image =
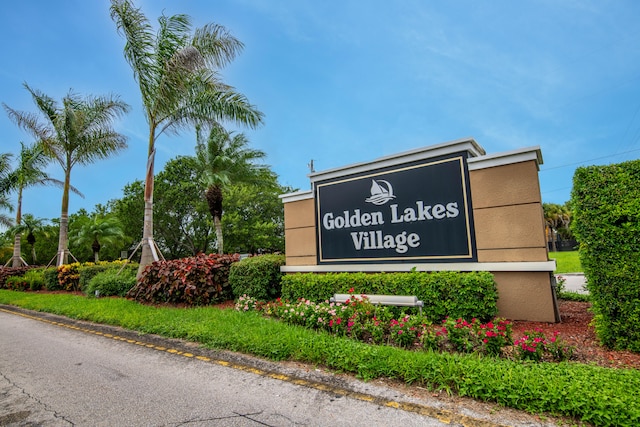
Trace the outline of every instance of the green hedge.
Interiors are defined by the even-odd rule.
[[[580,243],[580,257],[588,282],[587,286],[593,306],[596,333],[603,344],[610,348],[640,351],[640,295],[640,159],[615,165],[583,167],[577,169],[574,176],[571,204],[573,212],[572,230]]]
[[[119,296],[124,297],[136,284],[137,268],[137,264],[131,264],[124,266],[113,266],[101,269],[92,269],[95,270],[101,270],[92,276],[83,291],[90,297],[95,296]]]
[[[498,296],[495,280],[490,272],[472,272],[468,273],[452,272],[412,272],[405,273],[381,273],[371,274],[363,273],[295,274],[285,275],[282,280],[282,297],[291,301],[303,298],[318,302],[327,300],[335,293],[347,293],[353,288],[355,294],[414,295],[424,302],[423,312],[431,322],[439,322],[448,316],[467,319],[477,318],[486,321],[497,315],[497,302]]]
[[[259,300],[272,300],[281,296],[281,282],[282,274],[279,268],[285,264],[285,255],[268,254],[264,255],[246,258],[232,265],[229,274],[229,282],[236,298],[246,294]]]

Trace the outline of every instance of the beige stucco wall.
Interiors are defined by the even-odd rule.
[[[546,261],[548,256],[544,232],[544,222],[536,162],[532,160],[513,164],[470,171],[470,178],[478,258],[478,262]]]
[[[548,261],[548,255],[544,233],[544,223],[538,176],[538,164],[533,160],[504,165],[470,170],[470,185],[479,263],[497,263]],[[508,319],[553,322],[557,321],[555,301],[552,293],[550,271],[494,271],[494,276],[498,287],[499,297],[498,305],[499,315]],[[310,198],[285,203],[285,247],[288,266],[317,266],[314,200]]]
[[[316,248],[316,237],[314,207],[314,199],[306,199],[287,203],[284,204],[285,231],[285,244],[286,264],[294,266],[305,265],[317,265]]]

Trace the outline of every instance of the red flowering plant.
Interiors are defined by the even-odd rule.
[[[458,319],[446,318],[443,322],[442,326],[436,332],[436,341],[443,350],[455,351],[463,353],[478,352],[495,356],[499,356],[503,347],[510,345],[512,341],[511,334],[511,323],[501,318],[497,318],[487,323],[482,323],[478,319],[474,318],[469,322],[463,319]]]
[[[570,359],[573,354],[574,348],[563,342],[558,336],[559,332],[556,330],[551,338],[547,338],[541,329],[537,328],[533,331],[525,331],[523,336],[514,342],[517,353],[520,359],[525,360],[530,360],[538,362],[546,359],[556,361],[562,361]]]
[[[392,319],[389,324],[389,339],[391,343],[404,348],[409,348],[420,342],[420,338],[426,326],[420,317],[415,316],[406,315],[399,319]]]

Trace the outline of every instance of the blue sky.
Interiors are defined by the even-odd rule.
[[[569,199],[573,173],[578,165],[605,164],[640,158],[640,2],[629,0],[444,1],[256,0],[137,0],[154,26],[160,14],[188,13],[197,27],[211,21],[225,26],[246,45],[241,55],[222,72],[223,79],[242,93],[265,114],[265,125],[245,132],[253,146],[267,152],[267,162],[279,176],[281,184],[308,190],[308,163],[312,158],[318,171],[369,160],[398,152],[472,136],[489,154],[540,145],[544,161],[539,175],[544,202],[563,203]],[[1,26],[0,101],[17,110],[36,111],[23,82],[59,100],[71,90],[82,95],[116,94],[132,106],[132,112],[117,123],[117,129],[128,137],[129,149],[117,156],[87,167],[75,166],[71,181],[86,197],[71,195],[70,213],[82,208],[92,211],[95,205],[121,196],[124,185],[145,176],[147,127],[142,111],[139,91],[122,53],[125,44],[110,17],[108,0],[25,0],[0,3]],[[23,211],[45,219],[60,216],[61,190],[51,186],[26,191]],[[157,143],[156,172],[172,157],[194,153],[195,138],[191,132],[177,136],[162,136]],[[30,144],[30,136],[15,126],[2,110],[0,114],[0,152],[18,152],[20,140]],[[62,180],[62,171],[52,163],[48,174]]]

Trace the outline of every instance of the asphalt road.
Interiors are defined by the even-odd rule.
[[[404,394],[396,389],[329,373],[313,368],[300,369],[237,354],[202,349],[191,343],[135,333],[115,328],[0,306],[0,426],[346,426],[468,426],[472,427],[553,425],[527,414],[483,405],[447,405],[436,399]]]

